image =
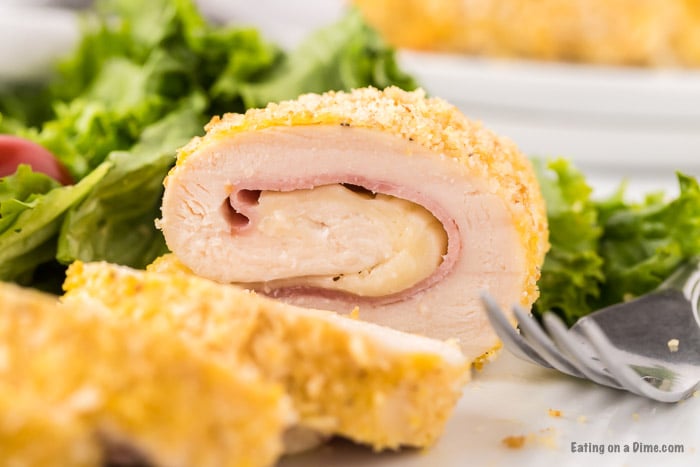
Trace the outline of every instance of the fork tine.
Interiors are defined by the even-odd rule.
[[[518,321],[518,325],[523,333],[525,340],[537,351],[539,355],[553,367],[563,373],[580,378],[586,377],[573,365],[569,361],[555,345],[543,330],[538,322],[532,317],[521,307],[516,305],[513,310]]]
[[[567,328],[563,322],[558,316],[551,312],[546,312],[543,316],[544,325],[557,346],[565,352],[569,358],[569,361],[587,378],[599,384],[618,389],[623,389],[621,385],[607,374],[603,373],[591,365],[594,356],[590,354],[590,350],[582,345]]]
[[[620,352],[614,346],[609,343],[608,339],[597,324],[591,321],[580,324],[581,328],[590,341],[593,346],[598,350],[600,359],[604,362],[613,376],[622,384],[625,389],[638,395],[662,402],[671,403],[676,402],[688,396],[692,393],[693,389],[686,391],[666,391],[660,390],[645,381],[628,366],[614,356]]]
[[[506,316],[499,306],[495,301],[486,291],[482,291],[480,295],[492,327],[509,351],[519,358],[541,366],[547,368],[552,368],[552,366],[539,356],[538,352],[533,349],[515,330]]]

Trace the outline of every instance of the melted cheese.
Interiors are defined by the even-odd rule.
[[[263,190],[254,209],[256,220],[252,226],[256,233],[247,237],[251,243],[262,242],[268,250],[266,267],[259,269],[259,275],[240,282],[248,286],[276,288],[300,284],[327,289],[344,291],[363,296],[382,296],[399,292],[412,286],[431,275],[440,264],[447,249],[447,237],[441,223],[428,211],[419,205],[390,195],[359,192],[334,184],[303,190],[284,192]]]

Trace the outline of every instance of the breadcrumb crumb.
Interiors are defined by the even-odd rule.
[[[551,427],[547,427],[535,432],[529,433],[525,435],[518,435],[508,436],[502,439],[502,443],[507,447],[511,449],[520,449],[527,445],[535,445],[544,447],[550,449],[557,449],[557,433],[555,429]]]
[[[507,447],[511,449],[520,449],[524,446],[525,442],[525,436],[521,435],[517,436],[508,436],[502,439],[502,443]]]
[[[670,339],[667,343],[668,348],[670,352],[677,352],[679,349],[679,345],[680,341],[679,340],[674,338],[675,339]]]

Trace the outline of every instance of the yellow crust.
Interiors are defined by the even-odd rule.
[[[185,273],[167,274],[134,270],[104,263],[76,263],[67,270],[65,301],[83,303],[98,302],[119,318],[134,321],[144,327],[166,327],[194,348],[204,350],[213,361],[252,363],[265,377],[282,384],[291,398],[301,426],[329,434],[338,434],[370,445],[377,449],[396,448],[402,445],[429,446],[439,436],[461,393],[462,384],[469,378],[469,365],[456,348],[415,337],[410,349],[394,349],[384,341],[396,331],[386,329],[381,339],[372,334],[381,328],[328,312],[296,308],[229,285],[219,284]]]
[[[102,441],[107,440],[131,447],[155,465],[240,466],[266,466],[275,462],[282,449],[281,435],[292,416],[280,386],[262,380],[253,368],[234,372],[184,345],[165,327],[152,326],[148,328],[98,315],[99,303],[93,302],[86,306],[60,305],[57,299],[0,282],[0,443],[4,465],[29,465],[36,467],[59,465],[83,466],[102,465]]]
[[[150,272],[154,272],[166,274],[189,274],[194,275],[194,273],[172,253],[168,253],[159,257],[147,266],[146,270]],[[490,362],[498,353],[502,347],[502,342],[499,343],[476,358],[472,363],[474,370],[482,370],[484,366]],[[346,317],[356,320],[361,320],[359,307],[355,307]],[[454,345],[459,345],[456,341]]]
[[[452,51],[500,57],[519,57],[623,65],[699,67],[700,63],[700,3],[695,0],[539,0],[535,2],[526,0],[354,0],[369,23],[375,27],[395,46],[425,50]]]
[[[485,365],[489,363],[498,354],[502,347],[502,342],[500,342],[495,346],[486,352],[475,359],[473,363],[473,366],[475,370],[479,371],[483,369]]]
[[[74,467],[93,467],[101,465],[102,458],[99,446],[95,441],[95,432],[89,430],[84,420],[62,414],[59,408],[51,406],[34,394],[21,393],[4,385],[0,389],[0,444],[2,448],[2,465],[11,466],[46,467],[60,465]]]
[[[197,137],[179,151],[175,172],[186,161],[189,155],[203,147],[240,132],[257,130],[275,126],[320,125],[348,125],[384,131],[417,143],[433,151],[438,158],[442,153],[459,161],[476,177],[488,181],[490,191],[502,198],[512,215],[525,252],[527,275],[523,288],[522,305],[529,307],[538,296],[536,283],[540,275],[540,268],[549,245],[545,205],[530,162],[510,140],[498,136],[481,125],[466,118],[457,108],[438,98],[426,98],[424,91],[407,92],[391,86],[383,91],[372,88],[357,89],[351,92],[329,92],[321,95],[311,94],[300,96],[297,100],[271,104],[263,109],[252,109],[243,114],[226,114],[222,118],[214,117],[207,126],[207,134],[203,137]]]

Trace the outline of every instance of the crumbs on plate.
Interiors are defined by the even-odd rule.
[[[667,343],[668,348],[670,352],[677,352],[679,348],[679,343],[680,343],[679,339],[670,339]]]
[[[529,433],[525,435],[513,435],[505,437],[501,441],[503,445],[510,449],[520,449],[528,445],[536,445],[545,447],[551,449],[557,449],[557,434],[555,428],[551,427],[547,427],[536,432]]]
[[[524,435],[519,435],[517,436],[508,436],[502,439],[502,443],[507,447],[511,449],[519,449],[523,447],[525,443],[526,439]]]

